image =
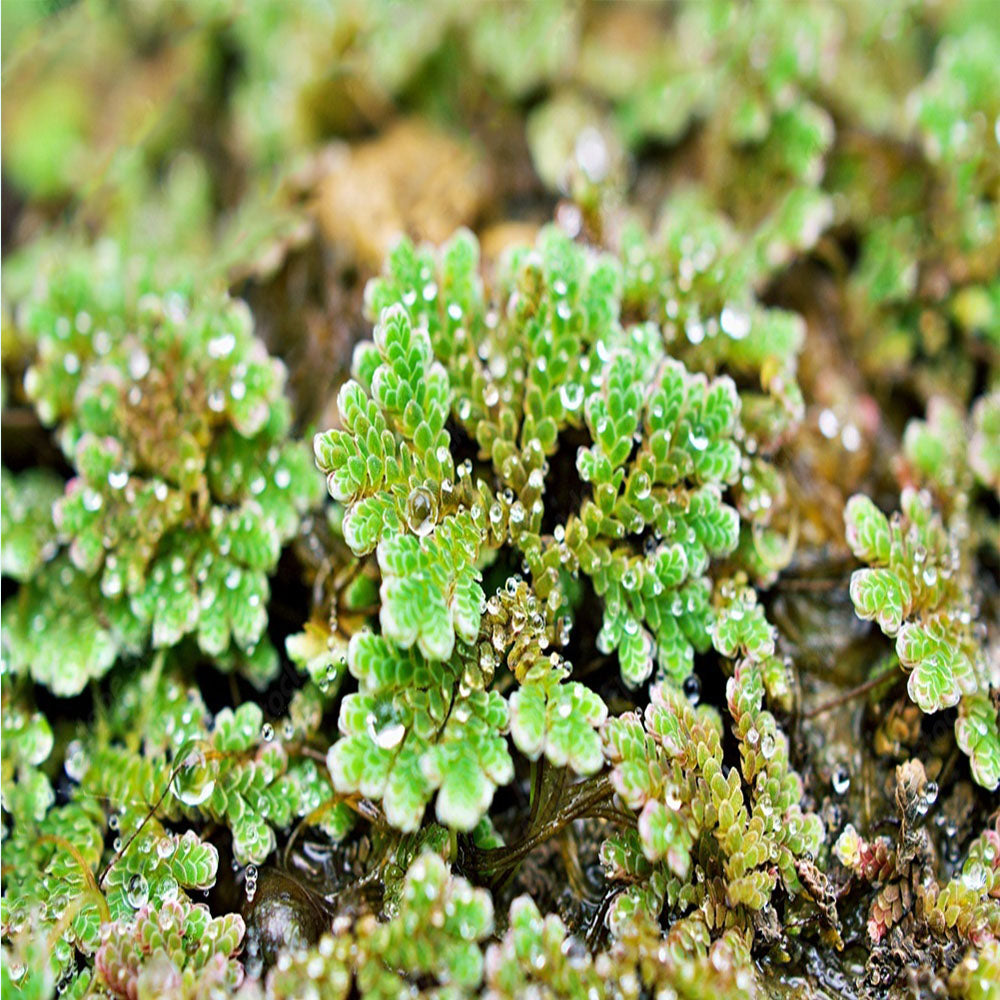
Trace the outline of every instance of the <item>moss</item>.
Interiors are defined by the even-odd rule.
[[[1000,328],[997,137],[1000,43],[989,3],[578,4],[230,4],[216,0],[121,5],[99,1],[5,17],[3,374],[2,985],[4,996],[523,997],[994,996],[1000,933],[998,533]]]

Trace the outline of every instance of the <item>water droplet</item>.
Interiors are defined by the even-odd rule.
[[[64,766],[67,775],[72,781],[81,782],[89,765],[89,760],[84,749],[82,741],[78,740],[73,740],[67,745]]]
[[[167,875],[160,880],[157,889],[156,896],[159,902],[172,902],[178,898],[180,891],[179,885],[176,879],[172,875]]]
[[[269,723],[264,723],[261,729],[261,737],[264,742],[269,742],[273,740],[274,736],[274,731],[273,726]]]
[[[393,749],[401,743],[405,735],[406,731],[405,726],[401,723],[396,723],[382,729],[375,734],[375,741],[378,746],[384,749]]]
[[[651,485],[649,476],[645,472],[637,471],[633,477],[635,499],[644,500],[650,496],[651,490]]]
[[[766,733],[762,736],[760,750],[765,759],[770,760],[774,756],[776,749],[776,743],[773,735]]]
[[[149,889],[147,880],[142,874],[137,873],[132,875],[127,884],[126,895],[128,902],[134,909],[138,909],[147,903],[149,896]]]
[[[574,382],[570,382],[562,385],[559,390],[560,399],[564,408],[568,411],[572,412],[578,410],[583,401],[584,395],[584,388],[580,383]]]
[[[208,354],[214,359],[220,359],[226,357],[235,349],[236,341],[234,333],[228,332],[210,339],[207,346]]]
[[[987,880],[987,875],[985,867],[977,861],[968,864],[962,875],[962,884],[969,890],[975,892],[979,892],[985,887]]]
[[[685,679],[683,683],[683,692],[692,705],[697,705],[700,700],[701,683],[699,677],[695,674],[690,674]]]
[[[491,407],[495,406],[499,401],[499,391],[495,383],[490,382],[483,390],[483,399],[486,406]]]
[[[116,490],[124,488],[127,484],[130,476],[126,470],[114,470],[108,474],[108,482],[110,487]]]
[[[556,207],[556,221],[560,228],[571,237],[577,236],[581,230],[583,221],[582,214],[578,206],[568,201],[563,201]]]
[[[693,426],[689,432],[689,442],[692,448],[698,451],[703,451],[707,448],[709,441],[708,435],[702,427]]]
[[[151,365],[149,356],[145,351],[140,348],[136,348],[131,353],[128,360],[128,368],[130,376],[137,381],[142,379],[148,374]]]
[[[749,314],[742,310],[727,305],[722,310],[719,322],[723,331],[733,339],[740,340],[744,338],[749,334],[751,327],[751,322]]]
[[[845,449],[850,452],[855,452],[860,449],[862,442],[861,434],[856,425],[852,423],[847,423],[844,428],[841,435],[841,440]]]
[[[843,795],[848,789],[850,785],[850,772],[846,766],[839,764],[834,769],[831,778],[831,784],[834,792],[838,795]]]
[[[84,490],[82,497],[83,506],[89,512],[93,513],[99,511],[103,504],[103,499],[101,494],[92,489],[88,488]]]
[[[438,511],[437,501],[432,493],[424,487],[417,487],[411,491],[407,500],[406,514],[408,523],[411,529],[416,535],[423,537],[429,534],[435,527]]]
[[[205,802],[215,789],[215,780],[211,770],[207,765],[204,753],[196,748],[183,756],[183,765],[177,769],[173,781],[173,789],[176,797],[184,804],[190,807],[195,807]]]
[[[835,413],[831,409],[827,408],[819,413],[818,422],[819,429],[824,438],[831,439],[836,436],[839,430],[839,421]]]
[[[679,789],[672,783],[668,783],[665,788],[665,796],[664,801],[669,810],[675,811],[679,810],[683,803],[682,799],[679,793]]]
[[[591,183],[600,184],[606,177],[609,169],[611,160],[605,139],[600,130],[594,126],[588,126],[579,133],[575,145],[575,155],[578,165]]]
[[[557,640],[560,646],[565,646],[568,642],[570,637],[572,626],[572,619],[568,614],[559,618],[558,627]]]

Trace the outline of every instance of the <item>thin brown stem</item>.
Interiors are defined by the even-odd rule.
[[[811,719],[848,702],[872,690],[893,677],[894,674],[898,679],[899,670],[894,666],[879,675],[844,693],[801,714],[801,719]]]
[[[175,765],[162,792],[154,803],[148,809],[143,819],[121,848],[112,857],[102,871],[97,882],[97,886],[103,886],[104,881],[111,869],[126,852],[159,808],[171,787],[173,782],[180,771],[185,765],[185,761],[181,760]]]
[[[779,581],[776,586],[779,590],[791,592],[826,592],[843,588],[849,580],[849,574],[823,578],[791,578]]]
[[[580,784],[570,792],[570,800],[552,814],[550,818],[536,824],[524,839],[514,846],[484,850],[472,849],[471,854],[471,863],[479,872],[501,878],[537,846],[557,835],[572,821],[591,814],[594,809],[599,808],[614,794],[609,778],[605,775],[592,782],[588,781]]]

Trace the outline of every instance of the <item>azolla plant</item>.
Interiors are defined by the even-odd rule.
[[[87,90],[55,100],[21,61],[12,77],[39,100],[38,134],[11,118],[12,252],[5,258],[3,332],[2,986],[4,997],[664,998],[1000,996],[1000,312],[997,142],[1000,47],[993,20],[973,4],[840,8],[820,4],[472,7],[360,3],[336,12],[261,3],[237,17],[226,5],[187,0],[114,17],[97,3],[53,17],[48,47],[30,51],[99,89],[108,75],[61,36],[86,24],[100,53],[155,94],[193,79],[201,90],[97,168],[92,161],[123,123],[103,121]],[[396,142],[441,142],[441,118],[461,123],[476,209],[445,241],[418,238],[467,203],[413,167],[406,191],[382,203]],[[374,241],[343,237],[371,216],[406,228],[376,274],[364,271]],[[334,184],[369,213],[332,228],[322,200]],[[73,157],[74,169],[46,165],[49,149]],[[115,115],[139,114],[114,88]],[[420,124],[390,125],[397,104]],[[296,163],[274,188],[276,162]]]

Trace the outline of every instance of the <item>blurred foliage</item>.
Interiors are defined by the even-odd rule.
[[[995,996],[1000,974],[1000,625],[1000,25],[990,0],[860,2],[488,3],[13,0],[3,5],[2,964],[3,996],[518,997]]]

